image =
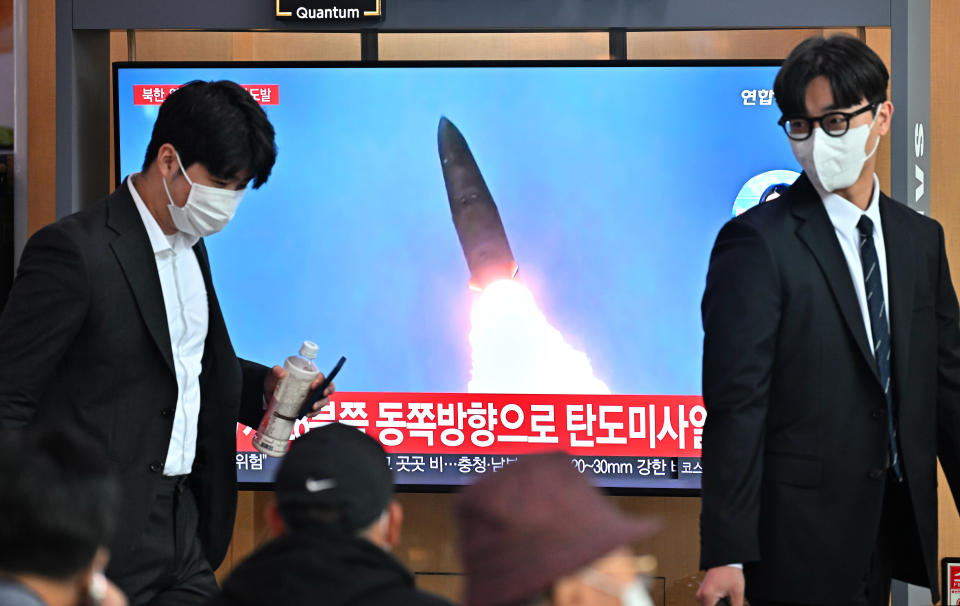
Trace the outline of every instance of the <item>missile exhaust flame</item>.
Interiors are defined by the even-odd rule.
[[[469,338],[472,349],[472,376],[467,390],[474,393],[611,394],[610,388],[594,375],[593,368],[587,355],[568,344],[558,330],[552,326],[538,306],[531,292],[522,284],[512,280],[503,279],[489,285],[476,300],[471,311],[472,326]]]

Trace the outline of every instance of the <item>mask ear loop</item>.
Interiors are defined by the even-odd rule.
[[[180,168],[182,173],[190,186],[193,187],[194,183],[192,181],[189,177],[184,167],[177,151],[175,149],[175,154],[178,161],[178,164]]]
[[[865,156],[864,162],[869,159],[875,154],[878,149],[880,141],[880,136],[878,135],[873,149],[870,153]],[[880,105],[878,105],[874,119],[870,126],[868,131],[872,131],[879,117],[880,111]]]
[[[193,183],[188,176],[177,151],[175,150],[175,155],[177,159],[179,168],[190,186],[193,188]],[[162,182],[170,204],[176,206],[174,202],[167,183],[165,178],[161,178]]]

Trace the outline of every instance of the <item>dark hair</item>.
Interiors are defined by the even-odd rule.
[[[277,506],[281,517],[288,530],[295,533],[320,528],[358,536],[366,532],[378,522],[383,514],[361,528],[356,529],[347,524],[347,517],[341,508],[329,506],[305,505],[295,505],[284,503],[278,501]]]
[[[226,180],[232,179],[242,172],[246,172],[252,180],[254,190],[267,181],[276,158],[275,132],[264,111],[246,90],[233,82],[224,80],[211,82],[193,81],[181,87],[169,95],[160,108],[143,164],[144,171],[156,160],[159,148],[169,142],[177,151],[185,169],[195,163],[201,163],[213,176]]]
[[[778,72],[774,85],[774,92],[777,104],[785,117],[803,116],[807,114],[805,98],[808,84],[818,76],[825,76],[829,81],[836,106],[841,108],[856,106],[864,99],[873,104],[886,101],[889,74],[883,62],[875,52],[857,38],[842,33],[828,38],[818,36],[809,38],[794,48]]]
[[[0,432],[0,544],[0,571],[6,574],[27,573],[53,579],[65,580],[83,571],[92,561],[99,547],[106,546],[112,535],[118,491],[107,460],[98,443],[73,429],[65,427],[39,427],[34,429]]]
[[[344,521],[344,515],[341,508],[326,506],[315,506],[293,505],[278,502],[278,510],[285,524],[292,531],[298,531],[319,526],[329,527],[334,526],[339,527]]]

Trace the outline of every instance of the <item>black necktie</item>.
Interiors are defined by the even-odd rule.
[[[857,226],[861,236],[860,253],[863,271],[874,351],[878,374],[883,388],[887,405],[887,426],[889,441],[891,468],[900,482],[903,478],[898,448],[891,387],[891,348],[889,326],[887,318],[881,274],[873,238],[874,227],[871,220],[864,214],[860,219]]]

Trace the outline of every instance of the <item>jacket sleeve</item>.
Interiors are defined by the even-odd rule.
[[[89,286],[85,264],[77,246],[58,223],[43,228],[32,236],[24,249],[18,271],[7,303],[0,318],[0,428],[19,427],[30,423],[36,414],[38,404],[61,359],[82,327],[89,304]]]
[[[241,366],[243,383],[239,416],[239,422],[255,429],[259,426],[264,412],[264,381],[269,368],[261,364],[242,359],[238,359]]]
[[[760,560],[758,531],[761,481],[763,469],[765,425],[773,365],[781,313],[781,291],[778,272],[771,250],[757,230],[742,220],[736,219],[727,223],[719,234],[711,255],[702,307],[704,333],[703,372],[703,394],[707,417],[704,429],[702,457],[701,569]]]
[[[956,503],[960,503],[960,325],[958,325],[958,303],[951,279],[945,249],[943,228],[938,225],[939,267],[936,289],[936,310],[938,345],[937,366],[938,454],[941,464],[950,486]]]

